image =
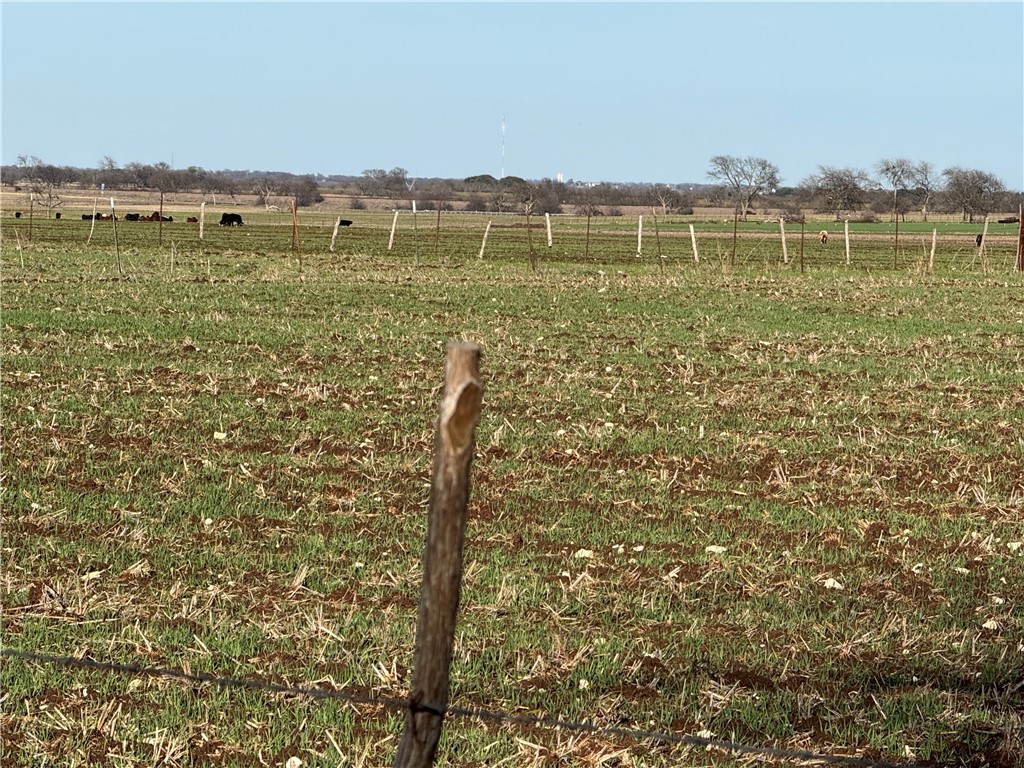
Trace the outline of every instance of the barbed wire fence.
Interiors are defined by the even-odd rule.
[[[179,669],[155,667],[96,660],[90,657],[61,656],[0,647],[0,657],[72,668],[85,669],[107,673],[175,680],[191,684],[207,684],[226,689],[239,689],[319,700],[333,700],[399,712],[420,711],[440,717],[478,719],[511,726],[540,728],[590,734],[606,738],[626,738],[661,746],[687,746],[716,749],[731,753],[858,768],[926,768],[918,763],[896,763],[869,758],[786,749],[711,738],[693,734],[675,734],[618,727],[605,727],[586,722],[566,720],[548,716],[531,716],[465,706],[436,706],[429,702],[356,694],[342,690],[298,685],[286,685],[263,680],[223,677],[210,673],[194,673]]]

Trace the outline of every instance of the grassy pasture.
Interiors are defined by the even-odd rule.
[[[116,279],[111,222],[100,222],[88,247],[89,221],[35,221],[30,243],[25,222],[3,221],[2,268],[3,647],[398,697],[408,694],[435,412],[447,340],[466,337],[482,345],[485,394],[474,465],[465,575],[452,679],[452,704],[623,727],[935,766],[1020,766],[1024,745],[1024,279],[1010,271],[1014,229],[995,231],[987,262],[977,261],[973,226],[942,233],[934,276],[919,273],[921,231],[913,234],[897,270],[885,228],[863,231],[848,269],[840,245],[820,248],[809,224],[802,275],[792,231],[788,267],[764,224],[747,224],[731,268],[732,222],[700,225],[702,262],[693,264],[686,221],[659,223],[664,265],[645,217],[644,257],[636,258],[636,221],[595,220],[585,260],[585,221],[558,218],[551,252],[542,229],[530,230],[540,265],[531,271],[524,220],[495,221],[484,260],[477,259],[485,218],[450,215],[435,240],[435,213],[402,214],[394,251],[386,251],[391,215],[358,212],[328,254],[332,217],[303,216],[301,264],[291,249],[290,215],[252,213],[242,229],[166,224],[160,248],[155,223],[117,222],[126,279]],[[0,760],[4,765],[285,765],[379,765],[391,762],[401,715],[378,708],[3,660]],[[440,765],[748,765],[742,755],[458,718],[446,723]]]
[[[439,231],[436,212],[420,211],[415,218],[408,210],[400,212],[393,249],[387,250],[394,213],[377,211],[353,211],[342,214],[356,223],[352,228],[340,228],[335,247],[336,255],[411,258],[414,263],[450,266],[477,258],[488,221],[493,222],[484,257],[489,261],[527,261],[531,245],[539,263],[616,264],[637,256],[637,217],[593,217],[588,235],[585,217],[555,216],[551,219],[553,246],[548,249],[544,218],[533,216],[527,229],[525,217],[443,212]],[[901,223],[895,270],[893,263],[894,224],[850,224],[850,264],[847,268],[843,223],[824,220],[806,223],[802,248],[800,226],[791,223],[786,226],[787,254],[791,265],[799,266],[802,256],[805,269],[838,268],[877,272],[925,273],[929,261],[933,228],[937,233],[934,273],[1006,274],[1014,269],[1018,225],[990,222],[985,250],[980,256],[974,240],[984,225],[949,221]],[[208,210],[204,239],[200,242],[198,225],[185,223],[185,218],[199,211],[173,210],[174,223],[117,221],[118,248],[129,258],[152,247],[159,236],[169,262],[177,252],[214,259],[221,255],[247,257],[277,256],[292,253],[292,221],[290,213],[238,208],[247,224],[240,228],[218,227],[219,211]],[[689,225],[694,225],[700,259],[713,265],[769,269],[784,265],[778,221],[738,222],[734,255],[732,219],[698,219],[683,216],[643,217],[643,257],[681,268],[694,264]],[[67,210],[62,220],[35,218],[30,240],[40,248],[80,251],[89,239],[89,247],[114,254],[115,228],[111,222],[83,222],[79,216],[90,211]],[[301,212],[299,244],[301,253],[328,253],[336,214]],[[29,243],[28,222],[7,218],[4,231],[12,246]],[[829,231],[830,242],[823,246],[817,239],[819,230]]]

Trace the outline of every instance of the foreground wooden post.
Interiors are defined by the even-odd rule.
[[[987,273],[986,245],[988,225],[990,216],[986,215],[980,240],[978,244],[977,257],[981,264],[982,270]]]
[[[204,238],[205,209],[206,204],[204,200],[200,205],[199,228],[199,239],[201,242]]]
[[[844,220],[845,255],[846,259],[845,263],[848,268],[850,265],[850,246],[849,223],[849,219]]]
[[[641,214],[638,218],[637,243],[637,254],[638,256],[642,255],[642,244],[643,222],[643,217]]]
[[[694,225],[690,222],[689,227],[690,236],[693,254],[695,263],[699,263],[699,255],[696,237],[695,234]]]
[[[737,248],[738,222],[739,213],[738,208],[734,210],[733,248],[732,246],[732,252],[730,258],[730,266],[734,266]]]
[[[545,213],[546,222],[547,240],[547,245],[549,249],[552,248],[553,244],[551,224],[550,213]]]
[[[91,244],[91,239],[93,235],[95,229],[95,225],[97,209],[97,204],[98,196],[94,196],[94,201],[90,231],[87,241],[87,245]]]
[[[393,221],[392,225],[387,249],[390,253],[391,249],[392,251],[393,245],[399,212],[397,208],[394,213]]]
[[[589,244],[590,238],[591,224],[592,212],[588,206],[587,217],[586,235],[585,242],[585,259],[589,259]]]
[[[478,259],[482,259],[485,251],[486,246],[489,233],[491,228],[492,222],[493,221],[489,220],[485,229],[482,241],[481,248],[478,255]]]
[[[927,273],[930,275],[934,273],[934,263],[937,241],[937,229],[933,229],[932,242]]]
[[[441,201],[437,201],[437,216],[435,232],[434,253],[435,262],[437,262],[439,257],[439,238],[441,219],[441,212],[442,206]]]
[[[784,224],[784,216],[779,218],[782,251],[783,257],[783,264],[788,264],[788,256],[787,247]]]
[[[1024,272],[1024,205],[1019,206],[1018,225],[1019,229],[1016,264],[1016,272]]]
[[[664,274],[664,259],[661,248],[660,241],[660,230],[657,217],[654,213],[652,217],[654,223],[656,240],[656,249],[659,262],[659,270],[662,275]]]
[[[393,763],[393,768],[421,768],[433,765],[449,694],[449,669],[452,655],[461,581],[463,547],[469,495],[469,470],[474,451],[474,434],[479,415],[482,393],[478,367],[480,351],[476,344],[452,342],[447,349],[444,392],[439,406],[426,544],[424,554],[424,572],[419,607],[412,687],[403,733]]]
[[[334,252],[336,240],[339,230],[341,219],[340,214],[336,219],[333,229],[329,250],[330,252]]]
[[[116,260],[116,265],[119,277],[124,278],[125,274],[123,269],[119,250],[119,246],[117,234],[117,227],[116,223],[117,219],[115,205],[115,201],[113,197],[110,198],[111,214],[111,220],[113,228],[113,235]]]

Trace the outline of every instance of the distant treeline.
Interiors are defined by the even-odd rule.
[[[61,190],[86,188],[119,191],[189,192],[214,196],[255,196],[257,204],[271,205],[271,199],[294,199],[301,208],[324,202],[324,194],[348,196],[351,208],[365,208],[367,199],[392,199],[396,207],[407,207],[413,199],[421,210],[461,210],[498,212],[618,215],[624,207],[646,207],[659,214],[691,214],[695,206],[730,207],[742,206],[739,185],[698,183],[668,184],[613,182],[589,183],[546,179],[532,181],[513,176],[499,178],[486,174],[461,179],[411,178],[404,168],[366,170],[359,176],[308,174],[266,171],[210,170],[195,166],[177,170],[164,163],[129,163],[122,167],[107,157],[97,168],[78,168],[48,164],[32,156],[19,158],[18,164],[0,166],[0,183],[32,193],[37,203],[46,208],[61,208]],[[795,217],[808,210],[869,219],[914,211],[960,213],[966,221],[993,212],[1016,212],[1023,198],[1020,192],[1006,191],[992,175],[972,170],[948,169],[941,189],[901,189],[894,202],[893,190],[872,182],[866,174],[822,167],[822,172],[794,187],[779,186],[757,194],[750,204],[758,214]],[[843,182],[843,203],[837,207],[835,189],[827,184],[838,181]]]

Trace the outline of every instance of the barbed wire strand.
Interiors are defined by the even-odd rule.
[[[0,648],[0,657],[137,676],[173,679],[193,683],[204,683],[226,688],[243,689],[318,699],[330,699],[400,711],[412,708],[441,716],[476,718],[495,722],[626,738],[666,745],[686,745],[769,757],[863,768],[926,768],[916,763],[894,763],[869,758],[823,754],[807,751],[752,745],[692,735],[679,735],[617,727],[604,727],[585,722],[568,721],[555,718],[512,714],[479,708],[454,706],[438,707],[420,703],[413,704],[409,699],[354,694],[340,690],[274,683],[266,680],[221,677],[210,673],[196,673],[175,669],[99,661],[86,657],[72,657]]]

